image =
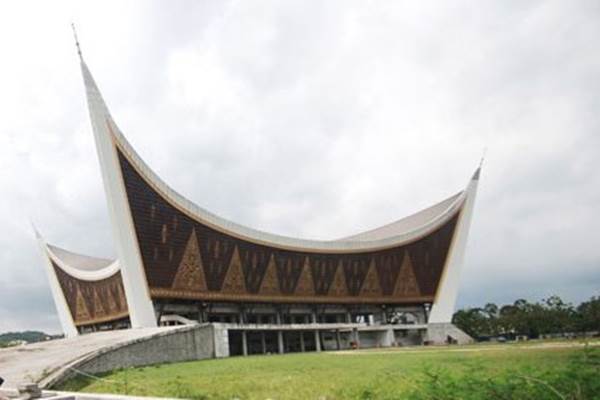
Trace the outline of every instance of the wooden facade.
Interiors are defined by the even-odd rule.
[[[129,313],[120,271],[105,279],[94,281],[88,281],[76,278],[62,270],[56,263],[52,262],[53,267],[75,325],[78,326],[90,325],[127,318]]]
[[[119,161],[150,293],[154,299],[195,299],[204,301],[290,303],[353,304],[393,304],[433,302],[439,285],[460,213],[460,209],[444,224],[432,232],[412,242],[389,248],[358,253],[329,253],[286,249],[252,242],[212,228],[179,209],[156,190],[136,169],[124,153],[118,150]]]

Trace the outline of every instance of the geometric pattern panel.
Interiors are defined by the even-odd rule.
[[[192,230],[189,240],[186,247],[180,264],[177,271],[172,287],[179,290],[207,291],[206,280],[204,276],[204,269],[202,265],[197,237],[195,230]]]
[[[389,296],[393,294],[395,285],[401,266],[404,255],[404,248],[397,248],[387,251],[381,252],[374,257],[376,267],[383,295]]]
[[[361,256],[348,256],[343,258],[342,262],[347,288],[350,295],[355,296],[359,294],[369,268],[371,260],[371,257],[363,255]]]
[[[52,261],[52,264],[72,317],[76,326],[121,319],[128,315],[128,309],[120,272],[120,271],[109,277],[98,281],[86,281],[78,279],[70,275],[65,272]]]
[[[122,152],[117,148],[123,178],[149,288],[164,297],[235,302],[276,302],[357,303],[368,302],[386,304],[433,300],[441,277],[459,216],[459,211],[447,222],[436,230],[411,243],[391,248],[368,252],[339,254],[296,251],[258,244],[229,235],[192,218],[169,202],[142,177]],[[87,308],[94,308],[92,296],[91,304],[86,303]]]
[[[269,262],[270,261],[272,252],[270,248],[261,246],[253,246],[246,244],[241,244],[238,246],[240,254],[242,269],[244,272],[245,283],[247,292],[255,294],[258,293]]]
[[[405,254],[395,285],[394,296],[403,297],[418,297],[420,294],[419,288],[415,276],[412,262],[409,254]]]
[[[383,296],[383,293],[378,275],[377,269],[375,265],[375,261],[373,260],[370,265],[359,295],[361,297],[370,297],[379,298]]]
[[[314,290],[317,295],[327,295],[332,284],[337,271],[340,258],[333,255],[318,255],[311,255],[309,259],[314,285]]]
[[[348,284],[347,280],[346,280],[344,272],[344,268],[340,265],[338,265],[332,282],[328,292],[328,296],[334,297],[345,297],[349,295]]]
[[[274,253],[274,257],[280,289],[283,294],[290,295],[294,294],[305,264],[306,256],[302,254],[284,251],[277,251]],[[312,278],[311,280],[311,286],[312,284]]]
[[[221,290],[222,286],[234,253],[235,243],[223,235],[208,234],[199,234],[200,246],[200,253],[206,279],[208,290],[213,291],[217,291]]]
[[[304,257],[305,261],[299,276],[298,280],[294,289],[293,294],[302,298],[310,298],[316,295],[314,287],[314,279],[312,275],[312,269],[309,264],[308,257]]]
[[[260,295],[269,296],[276,296],[281,294],[281,292],[278,281],[277,276],[275,263],[272,256],[271,257],[262,280],[261,286],[259,292]]]
[[[222,293],[236,295],[234,294],[244,293],[245,289],[244,280],[244,275],[238,249],[235,248],[231,259],[231,263],[227,271],[221,290]]]

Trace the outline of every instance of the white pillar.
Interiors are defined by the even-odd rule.
[[[65,297],[57,277],[45,242],[41,235],[34,228],[38,245],[44,261],[46,274],[48,278],[52,295],[63,332],[66,337],[74,337],[78,335],[78,331],[76,327]]]
[[[434,303],[431,308],[428,323],[450,323],[453,315],[458,291],[460,274],[464,261],[464,257],[469,230],[476,196],[480,170],[478,169],[471,180],[465,191],[465,202],[455,229],[454,236],[448,254],[445,267],[440,280]]]
[[[247,332],[244,330],[242,330],[242,345],[243,355],[246,356],[248,355],[247,335]]]
[[[279,354],[283,354],[284,352],[284,344],[283,331],[279,330],[278,332],[277,330],[278,344],[278,350]]]
[[[156,327],[157,323],[138,244],[137,238],[118,157],[116,143],[122,140],[120,133],[109,112],[88,68],[82,59],[81,65],[86,91],[90,115],[104,186],[113,235],[117,250],[118,259],[121,267],[121,274],[127,301],[131,324],[132,328]]]
[[[318,330],[315,330],[315,340],[316,352],[320,352],[321,350],[320,334]]]

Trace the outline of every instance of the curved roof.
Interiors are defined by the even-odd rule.
[[[378,229],[336,240],[320,240],[302,239],[270,233],[248,227],[223,218],[199,206],[178,193],[160,178],[143,160],[132,147],[115,123],[85,62],[81,60],[82,71],[84,79],[90,112],[98,121],[106,121],[106,133],[112,137],[117,147],[145,180],[170,203],[192,218],[219,231],[250,242],[287,249],[310,251],[337,252],[356,252],[373,250],[396,246],[416,240],[432,232],[448,221],[459,212],[466,198],[465,191],[461,192],[425,210]]]
[[[450,208],[458,200],[464,192],[460,192],[432,206],[399,220],[377,228],[339,239],[337,241],[376,241],[395,236],[398,232],[408,232],[426,224],[430,221],[441,215]]]
[[[112,260],[84,255],[72,252],[50,244],[45,244],[46,252],[52,263],[61,269],[69,275],[81,280],[88,281],[95,281],[105,279],[112,276],[120,270],[120,268],[118,260]]]
[[[83,271],[96,271],[101,270],[110,265],[115,261],[113,260],[93,257],[72,252],[50,244],[47,244],[48,250],[63,263]]]

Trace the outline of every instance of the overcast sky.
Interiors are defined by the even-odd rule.
[[[40,329],[57,333],[59,326],[43,266],[28,220],[34,221],[50,243],[90,255],[115,257],[107,210],[70,23],[76,21],[85,58],[121,130],[149,165],[176,190],[205,208],[246,225],[286,235],[333,239],[393,221],[463,189],[487,149],[458,301],[460,307],[525,298],[537,300],[555,293],[574,304],[600,293],[600,55],[600,3],[596,1],[478,1],[427,2],[303,1],[193,1],[3,2],[0,8],[0,184],[2,197],[0,211],[0,330]]]

